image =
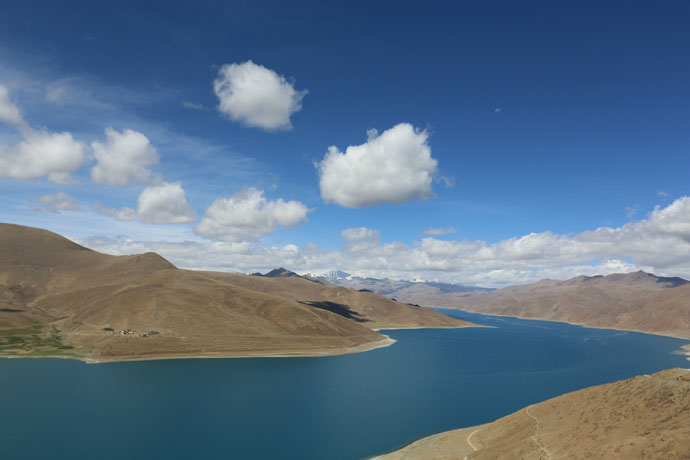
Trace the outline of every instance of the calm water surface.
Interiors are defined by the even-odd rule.
[[[581,388],[673,367],[690,367],[685,357],[673,353],[688,341],[629,332],[590,329],[556,323],[502,318],[445,310],[449,315],[496,327],[449,330],[415,330],[386,332],[399,342],[390,347],[359,354],[320,358],[195,359],[87,365],[76,361],[56,359],[0,359],[0,459],[276,459],[355,460],[392,450],[420,437],[445,430],[488,422],[535,402]]]

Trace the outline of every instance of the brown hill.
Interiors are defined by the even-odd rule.
[[[300,277],[260,277],[229,273],[207,272],[207,276],[247,289],[271,294],[296,301],[302,304],[337,313],[373,328],[439,327],[447,327],[451,325],[447,316],[430,309],[417,307],[393,300],[378,294],[341,287]]]
[[[490,459],[658,459],[669,460],[690,458],[690,371],[685,369],[672,369],[657,373],[576,391],[526,408],[486,425],[443,433],[420,440],[398,451],[377,458],[378,460],[457,459],[477,460]]]
[[[437,295],[418,302],[425,305],[455,308],[473,312],[545,320],[560,321],[600,328],[614,328],[690,338],[690,283],[680,278],[665,278],[641,272],[590,277],[582,276],[565,281],[544,280],[533,284],[507,287],[493,292]]]
[[[157,254],[150,253],[130,256],[111,256],[92,251],[49,231],[0,223],[0,355],[32,356],[57,355],[103,360],[136,359],[179,356],[216,356],[341,353],[375,348],[391,341],[370,329],[376,325],[389,324],[404,327],[460,327],[470,325],[432,311],[396,303],[377,295],[364,298],[357,291],[329,292],[329,287],[298,277],[277,278],[190,271],[178,269]]]

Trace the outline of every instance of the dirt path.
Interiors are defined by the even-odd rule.
[[[469,434],[466,440],[467,444],[474,450],[472,451],[476,451],[479,449],[472,443],[471,439],[473,435],[482,430],[482,428],[475,430]],[[465,456],[463,460],[467,460],[469,456]]]
[[[547,460],[551,460],[552,456],[550,452],[545,448],[537,438],[541,426],[539,420],[531,414],[530,410],[531,410],[532,406],[528,406],[526,409],[526,414],[535,421],[536,426],[535,429],[535,434],[531,438],[539,448],[546,456]]]

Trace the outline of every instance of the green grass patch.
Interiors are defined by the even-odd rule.
[[[30,327],[11,329],[4,329],[0,330],[0,355],[11,356],[22,356],[33,357],[44,356],[79,357],[83,356],[84,352],[70,345],[64,344],[58,328],[54,325],[47,326],[39,324],[36,324]]]

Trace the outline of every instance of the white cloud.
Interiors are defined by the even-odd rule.
[[[79,168],[85,159],[85,146],[82,142],[74,140],[71,134],[67,132],[59,133],[51,133],[42,131],[26,130],[23,139],[15,149],[4,149],[0,144],[0,177],[19,179],[33,179],[45,176],[51,181],[62,184],[70,182],[70,174]]]
[[[456,233],[457,229],[455,227],[451,227],[443,228],[445,227],[441,227],[437,228],[429,228],[424,230],[423,233],[425,235],[429,235],[436,236],[449,234]]]
[[[10,101],[8,92],[6,87],[0,85],[0,121],[9,124],[21,134],[22,139],[17,146],[9,147],[0,143],[0,177],[26,180],[47,176],[49,180],[58,183],[67,183],[70,179],[70,174],[79,168],[85,159],[85,147],[82,142],[74,140],[70,132],[54,133],[42,130],[36,130],[30,127],[23,118],[17,106]]]
[[[292,227],[307,219],[308,208],[300,202],[292,200],[286,202],[281,198],[275,201],[270,201],[265,198],[262,190],[250,188],[239,192],[230,197],[219,197],[208,207],[202,220],[195,230],[197,234],[208,238],[232,242],[255,239],[274,231],[278,225]]]
[[[214,91],[219,100],[219,110],[234,121],[238,121],[252,127],[256,127],[271,131],[287,129],[291,129],[290,116],[294,113],[300,111],[302,98],[307,94],[307,90],[297,91],[284,77],[265,67],[255,64],[251,60],[240,64],[226,64],[222,66],[217,77],[214,82]]]
[[[409,245],[401,242],[381,243],[378,231],[362,227],[343,230],[342,235],[348,243],[342,250],[324,250],[312,245],[301,247],[290,245],[275,247],[263,247],[255,243],[181,243],[100,241],[95,249],[118,254],[152,250],[158,252],[180,267],[249,272],[262,271],[280,266],[285,266],[300,273],[324,273],[336,267],[354,274],[379,278],[408,279],[417,278],[438,281],[472,283],[489,286],[533,282],[544,278],[565,279],[575,276],[628,272],[641,269],[664,276],[681,276],[690,279],[690,197],[684,197],[663,208],[656,208],[644,219],[613,228],[605,227],[573,235],[560,235],[549,232],[534,233],[493,243],[481,241],[446,241],[428,237]]]
[[[5,86],[0,85],[0,121],[15,126],[23,125],[24,123],[21,113],[17,106],[9,99],[9,92]]]
[[[348,252],[355,253],[368,250],[369,249],[377,246],[380,242],[380,231],[371,229],[364,227],[359,227],[357,228],[352,228],[341,230],[341,237],[348,243],[345,248]]]
[[[135,184],[148,184],[160,181],[160,176],[156,175],[149,168],[159,163],[159,155],[146,136],[139,132],[129,129],[120,132],[108,127],[105,131],[107,138],[106,143],[95,142],[91,143],[97,164],[91,170],[92,180],[97,183],[123,187]]]
[[[137,210],[127,207],[119,209],[107,208],[98,203],[93,206],[102,214],[110,216],[122,221],[130,221],[137,220],[149,224],[176,224],[193,222],[196,218],[196,214],[187,201],[184,190],[179,182],[169,183],[164,182],[161,184],[148,187],[143,190],[139,196]]]
[[[348,208],[358,208],[388,203],[398,204],[410,200],[422,200],[432,197],[432,178],[437,168],[437,161],[431,157],[431,150],[428,144],[428,135],[426,131],[416,129],[408,123],[401,123],[379,134],[376,130],[369,130],[367,143],[348,147],[343,154],[334,146],[329,147],[328,152],[318,165],[321,195],[326,202],[333,202]]]
[[[36,211],[50,212],[53,213],[58,213],[62,211],[66,211],[78,209],[75,199],[71,196],[63,192],[59,192],[55,194],[49,194],[43,195],[36,200],[36,202],[40,203],[44,206]]]
[[[349,242],[356,242],[368,240],[374,240],[378,241],[380,237],[380,233],[378,230],[374,230],[364,227],[358,227],[356,228],[350,228],[342,230],[341,233],[342,238]]]

